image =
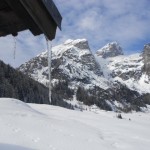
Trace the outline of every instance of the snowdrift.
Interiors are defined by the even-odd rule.
[[[65,109],[60,107],[46,105],[32,104],[26,104],[18,100],[14,99],[4,98],[0,98],[0,127],[1,131],[0,138],[0,149],[5,150],[5,149],[18,150],[34,150],[32,149],[42,150],[101,150],[99,149],[106,150],[135,150],[149,150],[150,144],[150,133],[149,129],[150,125],[150,113],[142,113],[122,114],[123,119],[117,119],[114,112],[99,111],[101,110],[84,111],[84,112]]]

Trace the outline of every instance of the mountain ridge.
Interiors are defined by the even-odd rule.
[[[80,98],[80,100],[76,98],[77,102],[78,100],[89,105],[97,104],[100,108],[105,109],[112,109],[119,110],[123,109],[140,110],[140,107],[146,107],[147,102],[149,103],[148,99],[149,95],[150,87],[149,79],[144,78],[144,74],[148,71],[146,65],[144,71],[144,65],[143,60],[147,60],[146,56],[143,54],[135,56],[127,57],[123,55],[123,51],[119,44],[115,42],[108,44],[101,49],[104,55],[99,55],[100,51],[99,49],[94,56],[92,53],[87,40],[85,39],[79,39],[75,40],[68,40],[62,44],[61,44],[52,48],[52,82],[53,86],[60,81],[67,81],[70,88],[74,90],[75,95],[79,94],[78,98]],[[19,67],[19,70],[36,80],[46,85],[47,85],[48,80],[47,53],[46,51],[24,64]],[[144,90],[142,85],[148,85]],[[119,107],[116,105],[116,102],[119,103]],[[145,104],[145,94],[146,96],[146,102]],[[75,93],[78,91],[80,93]],[[147,80],[147,82],[144,81]]]

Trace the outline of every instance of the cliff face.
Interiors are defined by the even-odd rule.
[[[103,58],[115,57],[116,56],[123,55],[123,51],[120,45],[116,42],[113,42],[109,43],[100,49],[96,52],[96,55]]]
[[[102,47],[101,51],[99,49],[95,56],[96,58],[100,65],[101,63],[101,68],[105,78],[109,79],[110,81],[114,82],[116,81],[121,83],[122,84],[126,85],[129,89],[139,92],[140,94],[145,93],[150,93],[150,44],[148,44],[144,46],[143,53],[139,53],[126,56],[122,55],[124,53],[121,53],[116,56],[112,57],[112,55],[106,58],[105,58],[98,54],[102,51],[106,51]],[[110,44],[108,44],[105,46],[108,52],[111,51],[111,48],[107,46]]]
[[[144,64],[144,68],[143,68],[147,75],[150,77],[150,44],[148,44],[144,46],[143,55]]]
[[[57,46],[52,49],[52,81],[53,83],[59,80],[65,80],[70,83],[72,87],[78,87],[78,85],[82,85],[88,87],[86,88],[92,87],[96,85],[106,89],[108,86],[107,81],[103,76],[100,65],[96,62],[95,58],[90,49],[87,40],[83,39],[80,39],[76,40],[68,40],[62,44]],[[44,84],[45,85],[47,85],[48,80],[48,76],[47,55],[47,51],[46,51],[24,64],[19,67],[19,70],[36,80]]]

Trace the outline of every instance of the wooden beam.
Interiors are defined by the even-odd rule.
[[[52,18],[47,12],[46,10],[45,12],[45,7],[42,2],[43,1],[31,0],[20,0],[20,1],[24,7],[25,7],[28,12],[32,17],[35,22],[49,40],[53,40],[55,37],[56,30],[57,26],[55,22]]]
[[[38,35],[42,33],[42,32],[39,28],[35,23],[28,12],[26,10],[22,5],[19,0],[5,0],[9,6],[10,8],[11,6],[11,8],[20,19],[25,25],[27,30],[28,28],[34,35]],[[35,1],[37,0],[33,0]]]
[[[52,17],[59,28],[61,29],[61,26],[62,18],[57,8],[52,0],[42,0],[43,2],[43,3],[47,9],[47,10]]]
[[[10,34],[16,35],[18,33],[17,32],[28,29],[35,35],[38,35],[44,33],[46,37],[50,40],[54,39],[55,37],[57,26],[61,29],[61,22],[62,18],[60,14],[52,0],[0,0],[0,36],[2,36]]]
[[[4,0],[0,0],[0,10],[5,8],[9,6],[7,4]]]
[[[25,29],[25,25],[21,22],[20,21],[20,20],[11,9],[7,8],[6,8],[0,11],[0,32],[1,30],[0,36],[4,36],[8,34],[17,35],[17,32],[21,31]]]

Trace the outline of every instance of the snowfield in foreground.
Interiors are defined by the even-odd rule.
[[[70,110],[54,106],[44,105],[30,104],[26,104],[18,100],[5,98],[0,98],[0,149],[3,150],[68,150],[150,150],[150,113],[138,113],[122,114],[123,119],[117,119],[115,113],[113,112],[100,111],[96,110],[92,112],[86,111],[83,112]]]

